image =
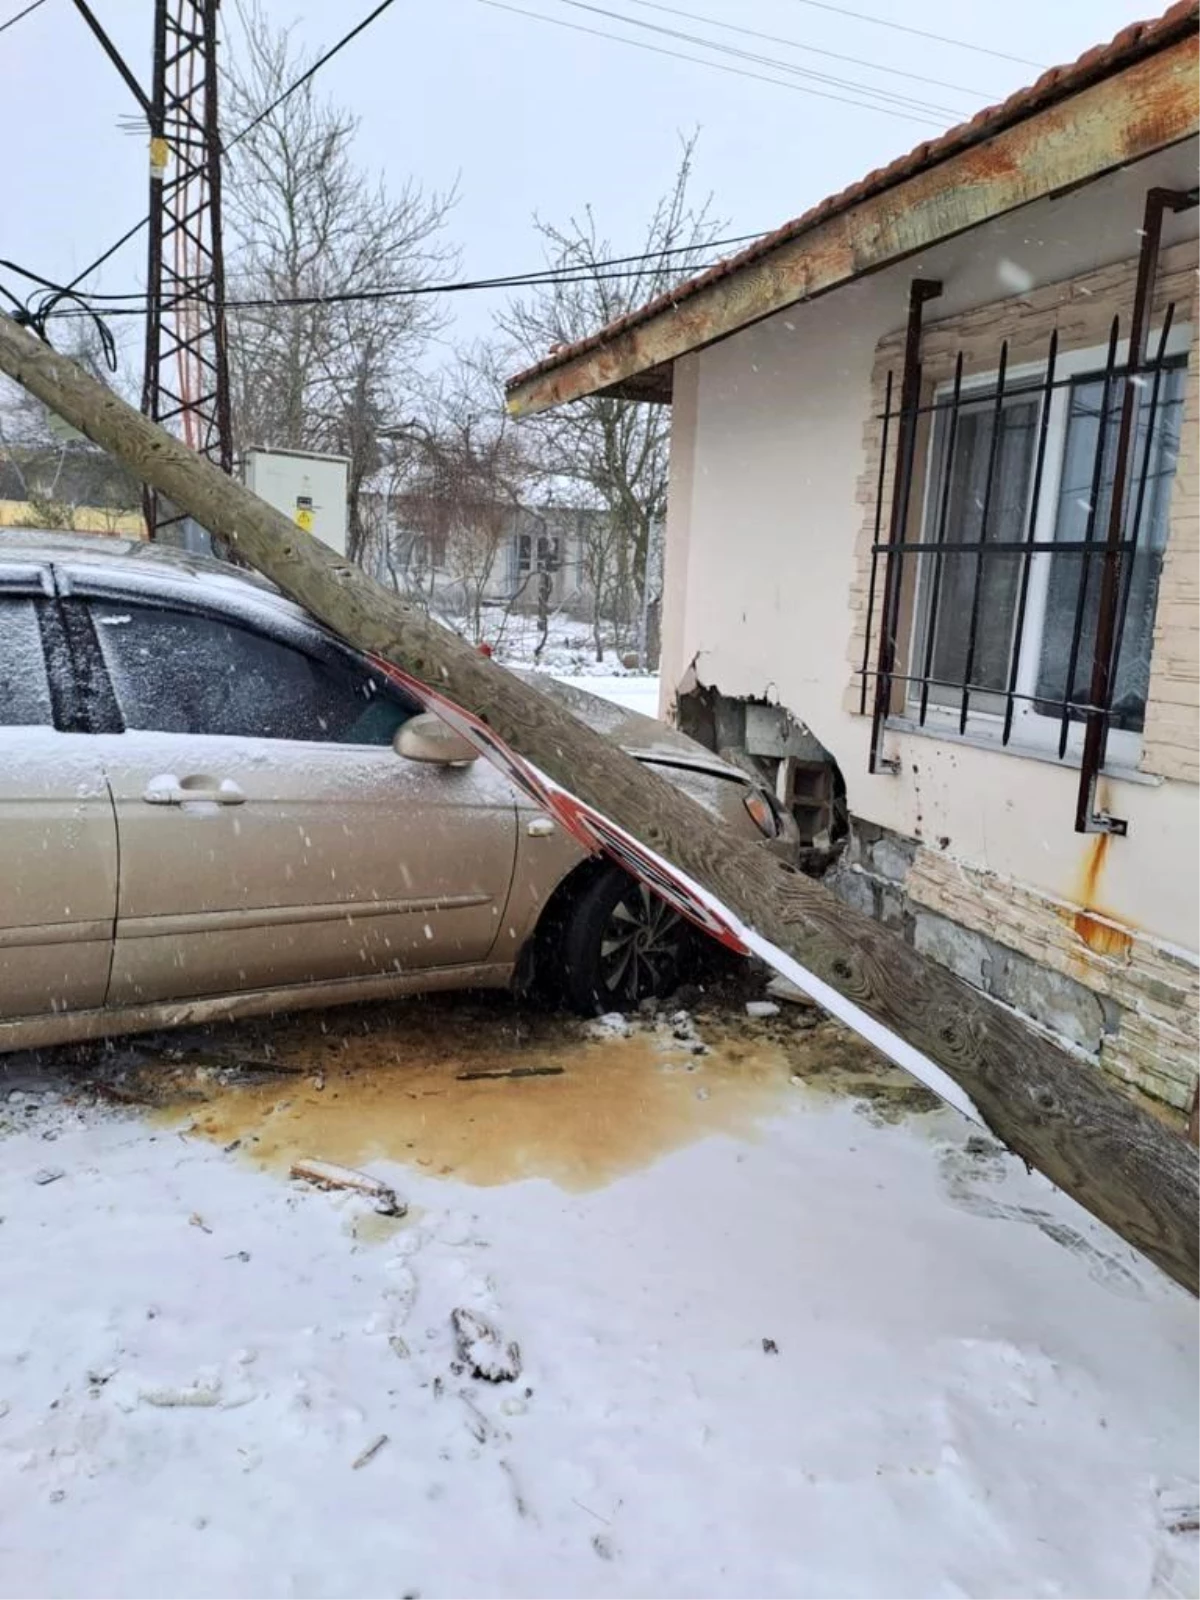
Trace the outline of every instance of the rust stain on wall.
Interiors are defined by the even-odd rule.
[[[1122,929],[1099,919],[1084,910],[1075,914],[1073,924],[1076,935],[1096,953],[1114,959],[1125,960],[1132,950],[1132,937]]]
[[[1101,912],[1101,887],[1104,870],[1113,835],[1106,833],[1094,835],[1088,847],[1074,898],[1082,908],[1071,915],[1072,925],[1077,936],[1096,954],[1118,960],[1129,959],[1133,942],[1129,932]]]

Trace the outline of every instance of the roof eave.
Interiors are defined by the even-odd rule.
[[[508,410],[516,417],[529,416],[602,391],[666,401],[672,362],[798,302],[811,299],[1035,201],[1068,191],[1197,134],[1197,36],[1194,30],[1181,39],[937,162],[814,222],[754,259],[681,292],[680,298],[639,320],[636,316],[586,351],[517,378],[507,391]]]

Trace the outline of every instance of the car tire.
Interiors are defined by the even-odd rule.
[[[617,867],[609,867],[593,878],[567,910],[558,957],[564,998],[572,1008],[586,1015],[631,1009],[644,999],[669,995],[682,981],[695,958],[697,941],[690,924],[662,900]]]

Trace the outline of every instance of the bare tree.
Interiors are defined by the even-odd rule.
[[[412,181],[393,194],[355,166],[352,149],[357,120],[319,97],[311,79],[276,106],[274,102],[308,65],[293,47],[290,30],[273,28],[258,0],[238,7],[242,35],[224,86],[227,122],[251,130],[230,144],[225,206],[231,301],[260,300],[266,304],[231,308],[229,315],[231,381],[236,443],[343,453],[348,457],[348,554],[360,559],[369,534],[363,516],[363,491],[381,465],[380,441],[413,383],[417,358],[442,319],[432,300],[415,293],[444,275],[456,257],[438,237],[454,196],[425,193]]]
[[[523,423],[545,476],[569,481],[582,490],[585,503],[605,512],[609,532],[597,532],[587,559],[589,585],[601,604],[612,607],[618,626],[636,624],[645,604],[648,569],[653,582],[652,531],[666,516],[669,416],[662,406],[599,395],[590,397]],[[537,286],[498,317],[499,327],[518,358],[533,363],[555,348],[572,343],[679,283],[707,261],[709,244],[725,225],[711,213],[711,198],[695,205],[690,196],[697,135],[682,139],[681,155],[672,182],[647,221],[639,257],[620,270],[602,265],[620,254],[603,235],[590,207],[561,227],[535,218],[551,267],[571,270],[570,279]],[[598,650],[601,630],[596,616],[593,627]]]
[[[424,415],[393,430],[400,486],[391,499],[394,518],[408,552],[409,570],[426,567],[445,570],[451,580],[448,595],[465,619],[474,642],[483,640],[485,604],[496,581],[507,576],[507,556],[518,525],[531,474],[527,455],[514,426],[486,389],[478,362],[467,353],[447,372],[425,402]],[[504,595],[500,604],[510,606],[515,597]]]

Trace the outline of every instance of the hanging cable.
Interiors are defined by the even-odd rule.
[[[764,235],[760,232],[729,236],[693,244],[681,245],[582,263],[536,269],[522,273],[502,274],[490,279],[474,280],[484,284],[497,283],[514,286],[556,281],[558,275],[567,272],[582,272],[589,275],[611,268],[661,262],[671,257],[709,252],[756,241]],[[86,291],[83,296],[89,303],[135,301],[142,305],[148,299],[144,290],[115,293]],[[48,290],[58,291],[63,287],[9,259],[0,258],[0,267],[24,277]],[[385,296],[398,292],[391,289],[356,291],[363,296]],[[236,308],[249,302],[226,300],[227,307]],[[686,270],[690,274],[703,269],[690,264]],[[430,285],[430,293],[449,286]],[[634,272],[628,274],[610,274],[615,277],[640,275]],[[75,289],[76,280],[64,288]],[[288,302],[277,300],[268,303],[283,304]]]
[[[383,0],[378,6],[318,58],[297,80],[287,87],[275,101],[224,144],[227,151],[247,136],[259,123],[305,83],[311,80],[315,73],[356,37],[392,4],[394,0]],[[67,287],[72,289],[104,264],[147,225],[150,217],[144,216],[128,230],[100,256],[76,275]],[[35,0],[35,5],[45,1]]]
[[[984,46],[899,23],[879,17],[854,11],[828,0],[795,0],[796,3],[932,41],[1043,71],[1044,64]]]
[[[877,109],[884,109],[887,103],[918,114],[932,113],[952,118],[963,115],[962,111],[852,80],[843,79],[770,56],[752,51],[612,10],[585,0],[553,0],[557,4],[600,16],[725,55],[858,94],[867,94],[884,103]]]
[[[248,136],[251,131],[267,118],[294,93],[312,79],[314,75],[393,4],[395,0],[381,0],[380,4],[320,57],[273,101],[224,145],[226,151]]]
[[[508,4],[501,0],[477,0],[483,5],[573,31],[623,44],[649,52],[780,87],[826,100],[853,106],[859,109],[870,109],[932,126],[941,126],[936,118],[878,103],[831,93],[720,62],[710,60],[599,29]]]
[[[10,314],[13,321],[30,329],[47,345],[51,345],[46,324],[51,315],[89,317],[96,330],[108,369],[115,373],[118,367],[117,349],[114,337],[99,313],[71,290],[63,288],[44,295],[35,308],[23,305],[7,290],[2,291],[14,302],[15,310]],[[79,309],[62,313],[56,309],[63,300],[71,302]]]
[[[251,298],[224,301],[222,308],[227,311],[250,310],[293,309],[366,303],[460,293],[624,280],[640,278],[642,274],[636,270],[607,272],[580,267],[541,274],[511,275],[480,279],[373,290],[335,292],[331,294]],[[44,298],[48,301],[69,297],[74,304],[72,308],[57,311],[53,305],[36,315],[43,319],[51,314],[66,317],[85,315],[112,318],[144,315],[147,308],[145,298],[137,305],[106,306],[100,310],[87,298],[72,291],[61,290]],[[695,265],[694,272],[707,271],[718,262],[706,262]],[[167,304],[163,310],[173,310],[173,304]]]
[[[32,3],[0,24],[0,33],[5,31],[36,10],[43,4],[46,0],[32,0]]]
[[[959,84],[890,66],[868,59],[846,54],[799,40],[772,34],[666,4],[658,0],[625,0],[646,9],[700,23],[729,32],[859,66],[874,71],[943,89],[985,101],[996,100],[996,95]]]

